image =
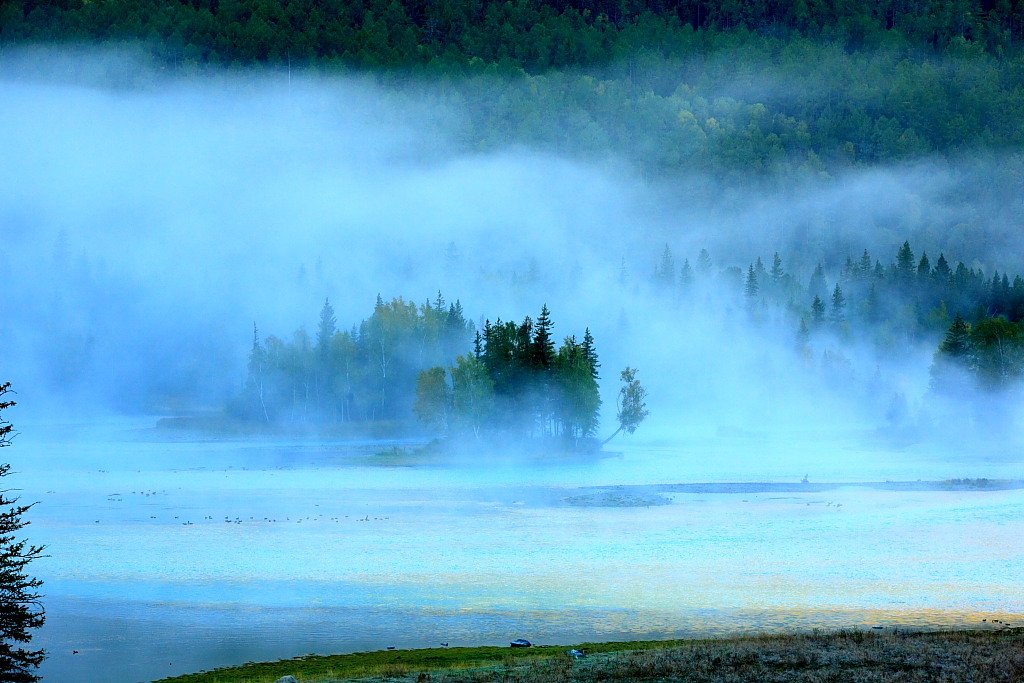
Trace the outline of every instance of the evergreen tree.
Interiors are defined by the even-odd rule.
[[[781,258],[778,252],[775,252],[773,258],[773,264],[770,273],[771,281],[777,292],[781,288],[784,272]]]
[[[817,297],[821,297],[827,294],[823,268],[822,264],[819,262],[813,272],[808,285],[808,293]]]
[[[689,259],[684,259],[683,265],[680,271],[680,285],[685,290],[693,283],[693,272],[688,260]]]
[[[913,279],[915,272],[915,258],[908,241],[905,241],[897,253],[896,266],[896,273],[897,281],[904,284],[910,283]]]
[[[43,582],[27,574],[27,567],[34,560],[42,556],[45,547],[31,545],[25,540],[17,538],[17,533],[29,524],[21,518],[33,505],[20,505],[17,498],[8,498],[5,491],[0,491],[0,680],[10,683],[32,683],[41,679],[35,672],[44,659],[45,651],[24,649],[32,637],[30,631],[44,625],[45,617],[37,590]],[[0,415],[0,447],[10,446],[13,433],[13,426]],[[15,402],[3,398],[11,391],[9,382],[0,385],[0,411],[13,407]],[[10,464],[0,464],[0,480],[9,473]]]
[[[933,277],[938,285],[944,287],[950,284],[952,277],[952,272],[947,261],[941,252],[933,272]]]
[[[922,256],[917,267],[917,275],[919,283],[923,285],[927,283],[931,277],[932,273],[929,259],[928,258],[926,252],[922,252]]]
[[[748,306],[752,305],[755,298],[757,297],[759,289],[757,274],[754,266],[752,263],[748,268],[744,289],[744,293],[748,303]]]
[[[712,260],[706,248],[702,248],[697,259],[697,271],[703,278],[710,274],[712,267]]]
[[[321,317],[316,327],[316,351],[322,358],[327,356],[328,349],[331,348],[331,339],[338,330],[338,319],[334,315],[334,306],[331,305],[330,299],[324,299],[324,306],[321,310]]]
[[[838,324],[845,321],[845,313],[846,301],[839,284],[837,282],[833,291],[831,302],[830,319],[832,323]]]
[[[860,279],[866,279],[870,277],[872,269],[871,259],[868,250],[865,249],[861,257],[859,264],[859,273]]]
[[[555,357],[555,346],[551,336],[552,324],[548,307],[544,304],[540,315],[537,320],[533,330],[532,354],[534,367],[540,370],[548,370],[553,364]]]
[[[816,295],[815,296],[811,306],[811,311],[812,321],[815,325],[819,325],[824,322],[825,316],[825,306],[820,297]]]
[[[585,359],[587,360],[592,378],[596,381],[599,377],[599,372],[600,364],[596,350],[593,337],[589,327],[585,331],[584,340],[582,347]]]
[[[659,286],[665,289],[671,289],[675,279],[675,261],[669,245],[665,244],[659,265],[656,270],[655,279]]]

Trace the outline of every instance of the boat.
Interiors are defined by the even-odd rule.
[[[532,647],[532,643],[525,639],[518,639],[511,641],[511,647],[516,648],[525,648]]]

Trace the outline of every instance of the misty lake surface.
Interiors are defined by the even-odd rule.
[[[41,671],[48,682],[129,683],[250,661],[373,649],[498,644],[523,636],[539,644],[794,629],[884,626],[985,626],[993,618],[1024,621],[1020,576],[1024,561],[1024,490],[935,490],[913,485],[885,487],[884,482],[939,481],[956,478],[1022,479],[1021,449],[894,447],[867,433],[784,435],[696,431],[666,440],[620,439],[603,457],[496,457],[484,451],[456,462],[419,457],[400,450],[406,444],[301,440],[212,440],[155,428],[152,417],[64,424],[19,420],[12,479],[26,502],[37,500],[26,533],[50,555],[31,567],[45,582],[47,623],[34,640],[50,653]]]

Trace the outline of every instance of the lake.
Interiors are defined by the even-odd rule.
[[[25,533],[49,553],[31,567],[45,582],[47,623],[34,639],[51,653],[41,670],[46,681],[129,683],[250,661],[373,649],[498,644],[522,637],[541,644],[812,628],[981,626],[1024,619],[1019,580],[1024,561],[1024,489],[948,490],[916,483],[957,478],[1024,479],[1020,448],[940,449],[922,444],[895,446],[868,432],[786,434],[691,432],[669,439],[620,438],[604,457],[497,457],[484,451],[456,460],[417,457],[403,442],[321,442],[310,440],[212,440],[154,428],[155,418],[122,418],[72,424],[21,419],[14,447],[4,451],[15,467],[7,483],[22,490],[23,502],[38,500]]]

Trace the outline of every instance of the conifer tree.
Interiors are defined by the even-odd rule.
[[[922,256],[917,267],[917,274],[919,282],[923,284],[931,277],[932,273],[930,263],[926,252],[922,252]]]
[[[861,257],[859,265],[859,275],[861,279],[866,279],[871,275],[872,265],[868,250],[865,249]]]
[[[952,271],[947,261],[941,252],[933,272],[933,277],[940,286],[945,286],[949,284],[952,278]]]
[[[759,289],[757,274],[755,270],[755,266],[752,263],[748,268],[748,272],[746,278],[744,290],[745,295],[748,301],[748,305],[757,297]]]
[[[320,317],[317,330],[316,344],[319,358],[323,361],[326,361],[330,346],[330,342],[336,331],[336,319],[334,310],[326,297],[320,313]]]
[[[688,259],[685,259],[680,271],[680,284],[684,290],[691,285],[693,281],[693,271],[689,262]]]
[[[827,295],[823,267],[819,262],[813,272],[808,285],[808,292],[814,296],[819,297]]]
[[[45,547],[30,545],[26,540],[17,538],[16,534],[29,523],[21,518],[33,505],[20,505],[18,499],[5,497],[6,491],[0,491],[0,680],[10,683],[33,683],[41,678],[34,672],[44,659],[45,651],[24,649],[32,637],[30,631],[43,625],[45,617],[37,590],[43,582],[27,574],[27,567],[33,560],[42,556]],[[10,446],[14,427],[0,415],[0,447]],[[3,397],[11,392],[9,383],[0,384],[0,411],[12,407],[16,403]],[[0,464],[0,479],[10,471],[10,464]]]
[[[665,244],[660,263],[655,274],[656,280],[660,287],[667,289],[671,289],[675,279],[675,261],[669,245]]]
[[[846,301],[839,284],[837,282],[833,290],[830,316],[831,322],[838,324],[845,321],[845,313]]]
[[[915,272],[914,255],[908,241],[905,241],[897,253],[896,268],[897,281],[905,284],[911,282]]]
[[[698,255],[697,264],[697,271],[703,276],[707,276],[710,272],[712,268],[712,260],[706,248],[702,248]]]
[[[815,325],[819,325],[824,322],[825,314],[825,306],[821,299],[817,294],[815,296],[811,306],[812,321]]]
[[[776,289],[780,289],[784,275],[781,258],[778,252],[775,252],[773,258],[773,264],[770,272],[771,280]]]
[[[534,363],[537,369],[546,370],[551,367],[555,357],[555,347],[551,336],[552,324],[549,310],[545,303],[533,329],[533,342],[532,347]]]

